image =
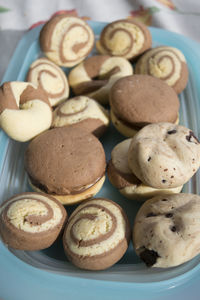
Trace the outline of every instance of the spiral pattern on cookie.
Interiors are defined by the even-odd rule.
[[[116,56],[122,56],[128,59],[131,59],[136,56],[148,49],[151,45],[151,38],[150,33],[147,27],[135,21],[129,20],[121,20],[109,24],[105,27],[101,34],[100,39],[97,43],[97,48],[100,53],[113,55]]]
[[[58,66],[49,60],[45,58],[40,58],[33,62],[30,67],[27,77],[27,81],[28,81],[42,88],[47,94],[52,107],[63,101],[67,99],[69,95],[69,87],[66,75],[65,74]]]
[[[64,245],[66,251],[69,256],[80,256],[83,258],[101,256],[112,251],[120,246],[123,241],[127,238],[128,227],[127,220],[122,212],[122,209],[115,203],[110,200],[109,199],[97,199],[91,200],[79,206],[70,217],[68,224],[65,231],[63,239]]]
[[[88,24],[80,18],[74,17],[67,15],[60,15],[53,18],[48,22],[44,26],[40,34],[40,45],[46,56],[60,66],[64,66],[69,67],[74,65],[78,63],[84,59],[88,55],[92,49],[94,42],[94,34],[92,30]]]
[[[175,48],[164,46],[162,47],[157,47],[146,52],[140,59],[136,65],[135,72],[139,74],[147,74],[161,79],[165,81],[169,85],[173,87],[182,77],[183,71],[183,68],[186,69],[184,72],[186,72],[186,82],[187,80],[187,71],[186,61],[184,56],[181,51]]]

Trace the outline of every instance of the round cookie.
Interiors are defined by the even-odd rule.
[[[137,133],[133,138],[128,151],[128,160],[129,166],[136,176],[145,184],[155,188],[174,188],[184,184],[193,176],[200,166],[200,143],[191,130],[183,126],[177,125],[170,123],[159,123],[155,124],[151,124],[146,126]]]
[[[121,207],[113,201],[103,198],[96,198],[98,199],[93,199],[86,202],[77,207],[70,217],[65,229],[63,237],[63,244],[65,253],[68,258],[73,264],[82,269],[93,270],[103,270],[111,266],[121,259],[121,258],[127,250],[130,238],[130,227],[128,219]]]
[[[62,15],[57,15],[50,19],[43,27],[40,33],[39,39],[41,48],[46,56],[51,60],[60,66],[71,67],[77,64],[83,60],[91,51],[93,47],[94,43],[94,34],[91,28],[85,21],[80,18],[72,16],[68,14],[60,14]]]
[[[169,86],[161,80],[148,75],[132,75],[120,79],[115,83],[111,89],[110,94],[111,118],[112,121],[117,130],[125,136],[130,137],[134,136],[138,130],[149,123],[166,122],[176,123],[178,120],[178,116],[180,104],[179,99],[173,88]]]
[[[96,43],[96,47],[98,51],[102,54],[106,54],[114,56],[121,56],[130,60],[138,56],[151,47],[152,43],[151,34],[148,28],[144,24],[134,20],[122,19],[123,20],[118,20],[111,23],[105,26],[100,35],[100,39]]]
[[[69,83],[73,90],[76,95],[86,95],[94,99],[103,104],[107,104],[109,97],[109,92],[114,83],[120,78],[126,76],[133,74],[133,67],[127,59],[120,57],[112,57],[108,55],[97,55],[88,58],[82,62],[69,72]]]
[[[109,125],[109,115],[107,111],[98,103],[94,100],[88,97],[84,96],[80,96],[78,97],[72,98],[61,104],[54,110],[53,114],[53,118],[52,127],[56,127],[69,126],[71,125],[79,127],[99,137],[105,132]]]
[[[183,54],[179,49],[167,46],[160,46],[149,50],[145,52],[137,62],[136,64],[135,71],[136,74],[145,74],[153,76],[161,79],[166,82],[169,86],[173,87],[177,94],[182,92],[185,88],[187,84],[188,80],[188,69],[187,64],[185,58]]]
[[[164,268],[177,266],[191,259],[200,253],[200,234],[199,230],[200,224],[200,196],[198,195],[180,193],[182,194],[166,195],[160,195],[146,201],[139,210],[136,216],[133,229],[133,242],[136,253],[145,263],[149,267],[158,267]]]
[[[97,193],[103,185],[105,178],[105,170],[106,166],[105,153],[102,145],[94,135],[80,128],[74,128],[74,126],[67,126],[69,127],[56,128],[49,130],[32,140],[28,146],[25,153],[25,168],[28,174],[32,188],[37,191],[42,191],[57,198],[62,204],[73,204],[91,197]]]
[[[0,126],[6,133],[9,136],[13,139],[18,141],[23,142],[27,141],[33,138],[37,135],[46,130],[51,126],[52,118],[52,111],[47,95],[43,89],[37,87],[30,83],[24,82],[16,81],[14,82],[5,82],[0,88]]]
[[[0,235],[3,241],[6,245],[15,249],[32,251],[44,249],[50,247],[55,241],[59,235],[65,223],[67,216],[66,211],[61,203],[54,198],[41,193],[22,193],[14,196],[1,204],[0,209]]]
[[[46,91],[51,106],[54,106],[67,99],[69,95],[69,87],[66,75],[65,74],[62,69],[55,64],[51,61],[46,58],[40,58],[36,60],[30,65],[26,80],[41,88]]]
[[[116,145],[113,149],[111,153],[111,160],[109,161],[107,171],[108,177],[112,185],[116,187],[122,195],[123,195],[127,198],[132,200],[143,201],[158,194],[164,194],[179,193],[182,189],[183,185],[176,188],[163,189],[159,189],[153,188],[142,183],[134,174],[129,167],[128,162],[128,151],[131,143],[131,139],[127,139],[122,142]]]

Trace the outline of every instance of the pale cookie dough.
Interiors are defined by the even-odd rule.
[[[155,188],[174,188],[184,184],[193,176],[200,166],[200,144],[198,140],[190,129],[179,125],[175,125],[171,123],[158,123],[154,124],[148,125],[141,129],[133,138],[128,153],[128,158],[129,166],[134,174],[145,184]]]
[[[18,194],[6,201],[0,206],[0,236],[6,245],[15,249],[32,251],[36,250],[40,250],[51,246],[55,241],[60,233],[66,220],[67,215],[63,206],[54,198],[41,193],[21,193],[23,194]]]
[[[40,58],[36,60],[30,65],[26,80],[43,89],[44,89],[48,96],[49,101],[52,107],[62,102],[68,98],[69,94],[69,87],[67,78],[63,70],[51,61],[46,58]]]
[[[50,128],[52,120],[52,111],[46,92],[30,83],[24,82],[14,81],[16,82],[7,82],[3,84],[0,88],[0,127],[5,131],[7,135],[13,139],[18,141],[23,142],[27,141],[33,138],[42,132]]]
[[[182,194],[166,195],[157,196],[145,202],[137,213],[134,224],[133,231],[133,240],[134,248],[138,256],[150,267],[159,267],[164,268],[177,266],[191,259],[200,253],[200,196],[198,195],[180,193]]]
[[[103,134],[109,125],[109,116],[108,111],[97,102],[89,97],[83,96],[72,98],[61,104],[54,110],[53,114],[53,118],[52,127],[60,127],[74,125],[83,128],[99,137]]]
[[[41,48],[46,56],[51,60],[60,66],[71,67],[77,64],[83,60],[91,51],[93,47],[94,43],[94,34],[91,28],[85,21],[80,18],[72,16],[68,14],[60,14],[62,15],[57,15],[52,18],[45,24],[40,33],[40,44]]]
[[[98,51],[102,54],[107,54],[115,56],[121,56],[128,59],[132,59],[141,54],[145,51],[150,48],[152,43],[151,34],[148,28],[144,24],[134,20],[123,19],[125,20],[120,20],[110,23],[106,25],[101,33],[100,38],[96,43],[96,47]]]
[[[149,50],[143,54],[136,64],[135,71],[136,74],[146,74],[162,79],[178,93],[182,92],[186,86],[188,81],[188,69],[187,65],[186,60],[183,54],[179,49],[167,46],[160,46]]]
[[[103,270],[115,264],[124,254],[127,250],[130,238],[130,227],[128,219],[122,208],[119,205],[112,201],[104,198],[95,198],[97,199],[92,199],[78,206],[69,218],[69,221],[65,229],[63,237],[63,244],[65,253],[69,260],[75,265],[80,268],[90,270]]]
[[[109,92],[114,83],[120,78],[133,74],[133,67],[127,59],[120,57],[113,57],[106,55],[97,55],[88,58],[81,63],[69,72],[69,83],[73,90],[76,95],[86,95],[94,99],[103,104],[107,104],[109,97]]]
[[[146,185],[141,182],[133,173],[129,167],[128,162],[128,150],[132,139],[127,139],[122,142],[116,145],[113,149],[111,153],[111,160],[109,161],[107,171],[108,177],[112,185],[116,187],[122,195],[123,195],[127,198],[132,200],[143,201],[158,194],[176,193],[181,192],[182,186],[176,188],[166,189],[156,189]]]

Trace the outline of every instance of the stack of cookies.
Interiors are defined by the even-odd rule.
[[[107,174],[111,183],[128,199],[147,200],[136,217],[132,234],[135,251],[148,266],[167,267],[178,265],[190,259],[199,253],[198,241],[200,236],[195,231],[199,222],[187,217],[199,208],[199,196],[180,194],[183,186],[197,171],[200,165],[200,143],[191,130],[178,124],[180,103],[178,95],[186,86],[188,79],[188,71],[185,58],[180,50],[166,46],[152,48],[152,39],[150,31],[145,25],[133,20],[119,20],[106,25],[96,43],[97,54],[91,54],[95,44],[95,37],[92,28],[80,18],[71,15],[63,14],[55,16],[44,25],[40,33],[39,40],[44,56],[32,62],[26,76],[26,82],[5,82],[0,89],[0,126],[11,138],[20,142],[29,142],[26,149],[24,160],[31,192],[18,194],[7,200],[0,207],[0,235],[3,242],[11,248],[23,250],[41,250],[49,247],[57,240],[62,241],[64,251],[69,261],[79,268],[90,270],[103,270],[117,263],[127,251],[131,236],[131,227],[125,211],[112,199],[94,197],[102,189]],[[123,141],[115,146],[111,154],[111,159],[107,166],[105,151],[100,139],[112,123],[120,134]],[[64,205],[72,205],[80,203],[68,219]],[[180,234],[188,241],[183,246]],[[172,251],[175,242],[179,247]],[[195,220],[200,218],[197,212]]]

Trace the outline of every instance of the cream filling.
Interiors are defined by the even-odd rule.
[[[84,96],[77,97],[79,98],[77,99],[71,99],[62,104],[61,108],[59,107],[55,110],[53,114],[54,114],[52,126],[55,127],[59,127],[76,123],[89,118],[102,120],[101,121],[106,125],[110,124],[109,123],[109,118],[108,113],[102,106],[92,99],[89,98]],[[59,109],[61,113],[65,114],[69,114],[68,116],[66,115],[59,115],[58,113]]]
[[[20,199],[20,196],[13,198],[13,200],[6,203],[0,208],[0,215],[7,205],[10,205],[7,212],[7,216],[9,219],[11,224],[17,228],[26,232],[34,233],[38,233],[49,230],[53,228],[59,224],[62,218],[62,213],[60,207],[53,201],[41,195],[39,196],[33,195],[31,193],[30,198],[27,196],[22,196]],[[36,200],[41,200],[50,206],[53,212],[53,217],[45,222],[39,225],[32,225],[28,222],[25,221],[26,217],[33,215],[39,218],[48,214],[48,210],[46,206],[41,202]]]
[[[125,237],[126,228],[126,224],[123,216],[119,208],[112,204],[106,201],[98,199],[98,204],[96,200],[86,203],[81,206],[86,208],[80,211],[81,212],[74,216],[71,221],[68,225],[64,239],[68,246],[72,252],[78,255],[85,256],[90,256],[99,255],[108,251],[116,247]],[[74,242],[71,238],[70,231],[73,225],[80,216],[85,213],[97,216],[93,221],[85,219],[85,218],[79,221],[78,224],[73,232],[76,236],[76,238],[80,238],[84,241],[88,241],[98,237],[109,232],[113,224],[109,214],[105,211],[103,211],[98,208],[90,207],[86,206],[92,204],[92,203],[104,206],[117,218],[116,228],[111,236],[107,239],[97,243],[90,246],[82,247]]]

